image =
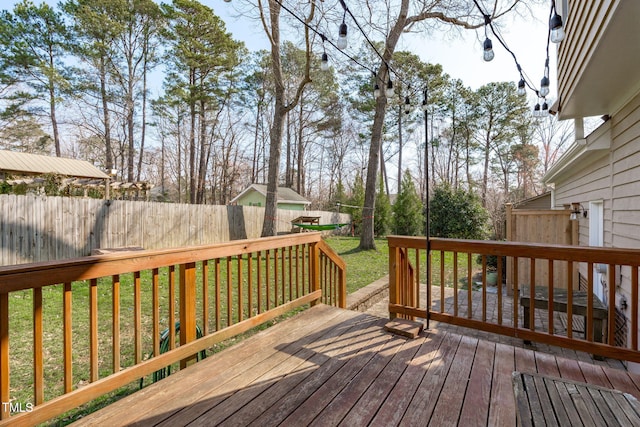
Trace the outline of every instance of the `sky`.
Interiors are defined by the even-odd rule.
[[[407,50],[418,54],[424,62],[441,64],[445,72],[452,77],[462,80],[465,85],[475,89],[490,82],[505,81],[519,82],[519,75],[513,58],[490,33],[496,58],[486,63],[482,58],[482,48],[481,44],[484,39],[484,31],[462,30],[460,36],[435,33],[428,36],[421,34],[406,34],[402,36],[397,50]],[[513,51],[525,74],[534,85],[538,88],[544,71],[549,8],[546,2],[544,5],[532,6],[533,16],[506,16],[500,22],[500,32],[507,46]],[[232,1],[228,3],[221,0],[203,0],[202,3],[212,8],[225,22],[229,31],[238,39],[244,41],[249,50],[268,49],[269,45],[262,29],[257,22],[238,16],[237,5]],[[556,87],[556,46],[552,43],[549,50],[551,91],[549,101],[555,99]],[[347,19],[350,31],[357,31],[354,25]],[[336,34],[339,27],[336,22]],[[477,39],[482,35],[482,40]]]
[[[422,34],[406,34],[402,36],[397,50],[407,50],[418,54],[424,62],[441,64],[445,72],[452,77],[462,80],[465,85],[474,89],[491,82],[506,81],[518,82],[519,76],[513,57],[504,49],[492,35],[495,58],[490,62],[483,61],[481,43],[484,38],[482,31],[464,30],[458,35],[435,33],[426,36]],[[549,8],[545,5],[531,6],[534,16],[519,16],[511,14],[500,21],[500,31],[505,42],[514,53],[525,74],[535,87],[539,87],[540,80],[543,76]],[[200,0],[202,3],[211,8],[225,21],[227,28],[235,38],[244,42],[251,51],[270,48],[262,28],[257,21],[239,15],[237,9],[242,4],[247,5],[247,1]],[[550,44],[550,79],[551,83],[550,106],[555,98],[556,88],[556,45]],[[2,9],[12,9],[17,0],[2,0]],[[54,6],[59,0],[44,0],[43,1]],[[356,27],[347,19],[351,32],[356,31]],[[42,1],[32,0],[36,5]]]

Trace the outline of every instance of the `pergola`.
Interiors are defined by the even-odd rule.
[[[112,177],[87,161],[82,160],[0,150],[0,179],[12,184],[42,185],[45,180],[42,175],[54,175],[64,177],[61,181],[63,185],[81,188],[87,190],[93,188],[105,188],[105,199],[110,199],[110,189],[133,191],[148,190],[148,183],[134,183],[112,182]],[[13,179],[7,179],[7,175],[11,175]]]

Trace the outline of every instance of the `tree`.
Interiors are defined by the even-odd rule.
[[[524,132],[529,122],[528,109],[525,98],[517,95],[515,85],[509,81],[499,83],[490,83],[478,89],[477,94],[479,101],[479,125],[478,138],[482,148],[483,165],[481,193],[482,205],[486,207],[489,173],[492,165],[499,170],[503,178],[503,186],[505,193],[509,193],[509,175],[513,172],[514,160],[512,146],[516,144],[516,138]]]
[[[487,237],[487,229],[488,215],[475,194],[460,188],[455,190],[447,182],[435,187],[430,203],[429,211],[430,215],[430,231],[432,236],[437,237],[465,239],[483,239]]]
[[[219,116],[228,102],[232,92],[227,83],[236,79],[232,75],[244,50],[242,44],[232,39],[219,17],[215,15],[211,9],[194,0],[174,0],[173,5],[164,7],[170,23],[167,36],[171,43],[168,53],[170,71],[165,82],[167,88],[182,96],[189,120],[188,151],[189,199],[190,203],[200,203],[204,201],[205,178],[212,150],[212,145],[210,139],[211,127],[216,125],[215,117]],[[186,91],[178,91],[179,87],[187,87]]]
[[[35,6],[30,0],[24,0],[14,6],[13,15],[6,11],[2,12],[3,28],[11,27],[11,41],[9,48],[5,50],[4,64],[5,68],[4,73],[11,73],[15,76],[14,80],[26,84],[33,92],[29,93],[19,92],[17,96],[22,96],[32,103],[42,97],[46,100],[49,121],[53,132],[53,139],[56,156],[61,156],[60,139],[58,117],[58,100],[61,93],[68,89],[68,83],[63,62],[67,37],[67,29],[61,14],[45,3]]]
[[[377,71],[376,80],[385,84],[391,77],[388,66],[392,61],[396,47],[400,39],[401,34],[421,23],[428,21],[437,25],[442,23],[468,29],[478,28],[484,25],[485,17],[480,15],[474,17],[469,11],[468,3],[461,1],[437,0],[425,1],[415,4],[415,9],[410,10],[410,0],[401,0],[398,8],[392,7],[388,4],[382,5],[381,10],[371,2],[363,9],[371,16],[380,15],[386,23],[393,22],[388,30],[385,27],[382,31],[386,36],[382,53],[382,62]],[[375,201],[377,170],[381,145],[387,99],[381,95],[376,101],[376,105],[369,152],[365,196],[365,206],[373,210]],[[484,9],[492,12],[486,15],[488,19],[494,20],[514,9],[521,0],[510,0],[506,3],[499,0],[495,0],[492,7]],[[375,249],[373,219],[364,220],[360,243],[360,249]],[[391,17],[389,12],[397,10],[397,17]]]
[[[277,230],[276,224],[277,218],[277,190],[279,182],[279,173],[282,145],[283,129],[286,116],[298,103],[302,95],[305,85],[311,82],[309,70],[311,61],[309,29],[306,25],[304,30],[305,48],[305,62],[304,75],[287,101],[287,96],[281,58],[280,23],[280,15],[282,7],[279,1],[273,0],[258,0],[261,20],[271,46],[271,68],[274,85],[274,102],[273,119],[270,131],[269,166],[264,221],[261,235],[265,237],[275,235]],[[311,0],[309,13],[305,20],[307,24],[313,20],[315,13],[315,0]]]
[[[104,169],[110,170],[116,167],[114,144],[112,135],[114,124],[113,112],[114,108],[112,103],[115,95],[110,71],[115,53],[112,48],[123,29],[122,22],[117,19],[118,0],[106,0],[97,2],[92,0],[69,0],[62,4],[62,8],[71,19],[71,36],[68,48],[80,62],[79,66],[73,71],[76,76],[74,90],[82,95],[86,95],[82,101],[87,103],[88,108],[80,108],[81,112],[95,110],[97,115],[96,124],[92,128],[90,138],[97,136],[104,141]],[[83,115],[82,127],[88,127],[92,120]]]
[[[406,170],[403,176],[400,191],[393,206],[394,220],[394,232],[400,235],[405,235],[414,236],[422,234],[425,229],[425,223],[423,211],[423,205],[417,192],[410,171]]]
[[[384,190],[383,180],[381,178],[379,182],[374,215],[374,226],[376,237],[385,236],[388,234],[390,226],[392,222],[392,207],[387,194]]]

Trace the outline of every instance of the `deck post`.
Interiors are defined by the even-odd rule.
[[[180,265],[180,344],[184,345],[196,339],[196,264],[192,262]],[[180,368],[183,369],[195,359],[195,354],[187,358],[180,361]]]
[[[4,293],[0,293],[0,420],[9,418],[10,414],[10,411],[8,403],[10,402],[9,389],[10,382],[9,381],[9,304],[8,293],[2,292]]]

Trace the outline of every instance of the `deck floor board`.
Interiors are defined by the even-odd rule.
[[[620,390],[640,398],[639,380],[633,374],[601,364],[595,364],[495,342],[434,326],[413,340],[384,331],[386,320],[365,314],[321,306],[316,306],[251,337],[78,421],[75,425],[193,425],[252,425],[261,427],[315,425],[321,426],[470,425],[516,425],[516,407],[511,376],[515,370],[554,376]]]

